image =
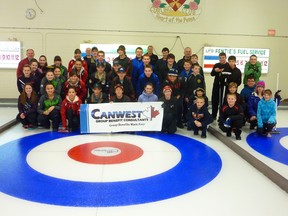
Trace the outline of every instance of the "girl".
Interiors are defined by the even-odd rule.
[[[58,131],[58,128],[60,120],[60,110],[62,102],[61,97],[57,94],[55,93],[55,89],[53,85],[51,83],[47,83],[45,87],[46,93],[40,97],[38,104],[38,120],[39,124],[43,126],[44,128],[49,129],[50,127],[50,119],[52,122],[52,127],[53,131]]]
[[[80,106],[82,103],[81,99],[76,95],[76,91],[74,87],[69,87],[67,97],[63,100],[60,112],[61,113],[62,125],[62,130],[59,132],[70,132],[74,130],[79,128],[80,124]],[[68,121],[68,126],[67,128],[67,123],[66,118]]]
[[[19,112],[16,118],[17,121],[21,122],[24,128],[27,129],[33,129],[37,127],[37,108],[38,98],[36,93],[33,89],[32,84],[28,83],[24,84],[24,89],[18,99],[18,110]]]
[[[42,95],[46,94],[46,90],[45,85],[46,87],[47,83],[51,83],[54,87],[55,91],[56,94],[60,95],[61,93],[61,84],[59,79],[55,77],[54,73],[52,69],[48,69],[45,76],[41,81],[40,87],[40,91],[41,95]]]

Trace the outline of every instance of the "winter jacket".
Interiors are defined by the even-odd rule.
[[[276,122],[276,104],[272,98],[267,101],[263,98],[259,101],[258,106],[257,115],[257,119],[258,127],[261,128],[263,127],[263,123],[270,123],[275,124]]]

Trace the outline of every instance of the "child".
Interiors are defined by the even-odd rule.
[[[184,126],[182,122],[182,118],[183,102],[183,98],[184,88],[183,81],[180,81],[178,78],[178,73],[177,69],[173,69],[173,68],[169,70],[166,80],[163,82],[163,86],[168,85],[171,87],[172,91],[172,96],[176,98],[177,102],[177,112],[178,110],[177,119],[177,127],[182,128],[184,128]]]
[[[61,132],[71,132],[74,130],[79,128],[80,126],[80,106],[82,103],[81,99],[76,95],[76,91],[74,87],[69,87],[67,97],[63,100],[60,112],[61,113],[62,125],[62,130],[59,131]],[[67,125],[67,119],[68,121],[68,128]]]
[[[230,82],[228,85],[228,93],[235,94],[236,96],[236,102],[237,104],[242,106],[243,110],[247,109],[246,108],[246,106],[245,102],[242,97],[238,92],[237,94],[237,87],[238,89],[237,83],[233,82]],[[223,103],[223,104],[227,104],[225,105],[229,104],[227,103],[227,99],[225,96],[225,99]]]
[[[247,106],[248,108],[248,122],[250,122],[250,129],[254,130],[253,129],[257,126],[257,116],[258,104],[260,100],[261,100],[263,96],[263,92],[265,88],[265,82],[263,81],[259,81],[256,86],[255,91],[256,92],[253,92],[249,98]]]
[[[140,96],[139,95],[138,102],[149,102],[158,101],[158,96],[153,93],[153,87],[152,83],[146,83],[144,90]]]
[[[244,73],[243,85],[247,85],[247,78],[249,75],[253,75],[256,83],[258,82],[262,72],[262,67],[260,62],[258,61],[257,60],[257,56],[255,55],[251,55],[249,60],[250,61],[245,64]]]
[[[205,90],[202,88],[197,88],[197,90],[196,88],[194,92],[194,96],[193,100],[191,97],[191,101],[193,101],[193,102],[190,106],[190,107],[194,105],[196,103],[196,99],[199,97],[203,97],[205,101],[204,107],[205,105],[208,109],[209,104],[208,103],[208,98],[205,93]]]
[[[89,81],[89,95],[92,94],[93,88],[93,86],[97,83],[101,84],[102,86],[102,92],[109,94],[109,85],[107,76],[105,70],[105,65],[103,63],[99,62],[98,64],[97,62],[96,69],[97,69],[90,77],[88,83]]]
[[[257,132],[268,137],[271,137],[271,133],[270,133],[275,125],[276,125],[276,104],[274,100],[272,98],[272,92],[270,89],[266,89],[263,93],[263,98],[259,101],[258,105],[257,116],[257,121],[258,125]]]
[[[135,92],[131,81],[126,75],[127,71],[123,68],[121,66],[117,72],[117,76],[115,77],[110,85],[110,96],[115,96],[114,88],[117,84],[121,84],[123,86],[124,94],[130,97],[131,101],[135,101]]]
[[[171,87],[167,85],[168,86],[164,86],[163,91],[164,96],[159,99],[159,101],[163,101],[163,105],[162,106],[164,110],[163,120],[162,124],[162,128],[161,132],[164,133],[172,134],[176,132],[177,130],[176,123],[177,125],[177,103],[176,99],[172,96],[172,91]]]
[[[47,83],[51,83],[54,87],[55,91],[56,94],[60,95],[61,93],[61,83],[59,79],[55,77],[54,73],[52,69],[48,69],[45,76],[41,81],[40,90],[40,94],[42,95],[46,94],[46,88],[45,88]]]
[[[19,112],[16,118],[17,121],[21,122],[24,128],[27,129],[33,129],[37,127],[37,108],[38,98],[36,93],[33,89],[32,85],[28,83],[24,84],[24,89],[18,99],[18,110]]]
[[[241,130],[243,122],[243,119],[244,115],[242,107],[236,104],[236,95],[234,94],[228,93],[226,97],[227,97],[227,105],[223,105],[220,110],[219,126],[222,131],[226,133],[227,137],[231,137],[232,128],[235,133],[236,137],[236,140],[241,140]]]
[[[32,76],[31,71],[31,67],[28,65],[24,65],[23,68],[22,76],[21,74],[20,76],[17,80],[17,84],[18,90],[20,94],[23,92],[25,84],[28,83],[32,84],[33,88],[35,83],[35,78],[36,77]]]
[[[55,90],[54,86],[50,83],[47,83],[45,87],[46,93],[40,97],[38,104],[38,108],[37,110],[39,115],[38,116],[38,120],[39,124],[43,126],[44,128],[49,129],[50,127],[50,119],[52,122],[52,127],[53,131],[58,131],[59,124],[61,119],[60,114],[60,110],[62,102],[60,95],[55,94]]]
[[[187,126],[187,130],[191,129],[194,131],[194,135],[198,135],[199,129],[202,129],[201,138],[206,138],[207,126],[211,123],[213,122],[213,118],[211,114],[209,112],[207,108],[207,106],[205,106],[205,98],[203,97],[199,97],[196,99],[196,103],[189,109]]]
[[[107,94],[102,92],[102,85],[98,83],[96,83],[93,88],[93,92],[89,97],[87,100],[87,103],[90,104],[107,103],[109,102],[109,98]]]
[[[255,90],[256,85],[254,76],[252,75],[251,75],[247,77],[247,86],[246,84],[242,90],[241,90],[240,94],[244,100],[247,105],[248,103],[249,98],[251,95]]]
[[[160,85],[158,77],[153,71],[152,67],[150,65],[146,65],[145,68],[144,73],[140,75],[138,81],[136,91],[138,97],[142,92],[147,83],[149,82],[153,84],[154,92],[156,95],[160,95],[159,94]]]
[[[63,88],[64,95],[67,95],[69,87],[74,87],[77,93],[77,96],[82,100],[80,101],[85,101],[86,95],[86,87],[82,80],[80,80],[75,71],[72,71],[68,80],[64,83]]]
[[[112,100],[112,102],[129,102],[131,101],[129,97],[125,95],[124,94],[123,86],[119,84],[118,83],[115,87],[115,96]]]

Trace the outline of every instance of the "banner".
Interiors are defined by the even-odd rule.
[[[130,131],[161,131],[162,126],[163,114],[162,102],[146,102],[142,103],[138,102],[130,102],[126,103],[114,103],[92,104],[82,104],[80,110],[80,123],[81,133],[100,133]]]
[[[243,74],[245,66],[245,65],[249,60],[251,55],[253,55],[253,54],[257,56],[257,60],[261,63],[262,67],[262,73],[268,73],[269,59],[270,51],[269,49],[251,48],[239,48],[217,47],[204,47],[203,60],[203,68],[204,72],[211,72],[214,65],[215,64],[219,62],[219,54],[222,52],[226,53],[228,59],[229,56],[234,55],[236,58],[236,66],[240,69]]]
[[[21,59],[21,46],[20,42],[16,41],[0,41],[0,68],[17,68],[19,63]]]

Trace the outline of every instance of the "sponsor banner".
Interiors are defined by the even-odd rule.
[[[82,104],[80,110],[80,123],[81,133],[105,133],[110,132],[133,131],[161,131],[163,118],[163,113],[162,102],[146,102],[142,103],[138,102],[130,102],[128,103],[115,103],[93,104]]]
[[[112,64],[114,59],[120,55],[117,52],[117,50],[120,45],[124,45],[126,49],[126,55],[131,59],[135,58],[135,51],[137,47],[141,47],[143,50],[143,54],[147,53],[147,49],[148,45],[135,45],[117,44],[90,44],[86,43],[84,44],[80,44],[80,48],[83,57],[86,56],[86,48],[88,48],[97,47],[99,51],[101,50],[105,52],[105,60],[111,64]]]
[[[203,68],[204,72],[211,72],[214,65],[215,64],[219,62],[219,54],[222,52],[226,53],[228,60],[228,57],[232,55],[236,56],[236,63],[237,67],[242,71],[240,72],[244,72],[245,65],[249,60],[250,56],[254,54],[255,55],[257,56],[257,60],[261,63],[262,67],[262,73],[268,73],[269,59],[270,51],[269,49],[247,48],[237,48],[217,47],[204,47],[203,60]]]
[[[16,41],[0,41],[0,68],[13,68],[13,69],[18,67],[18,63],[20,62],[21,58],[21,46],[20,42]]]

